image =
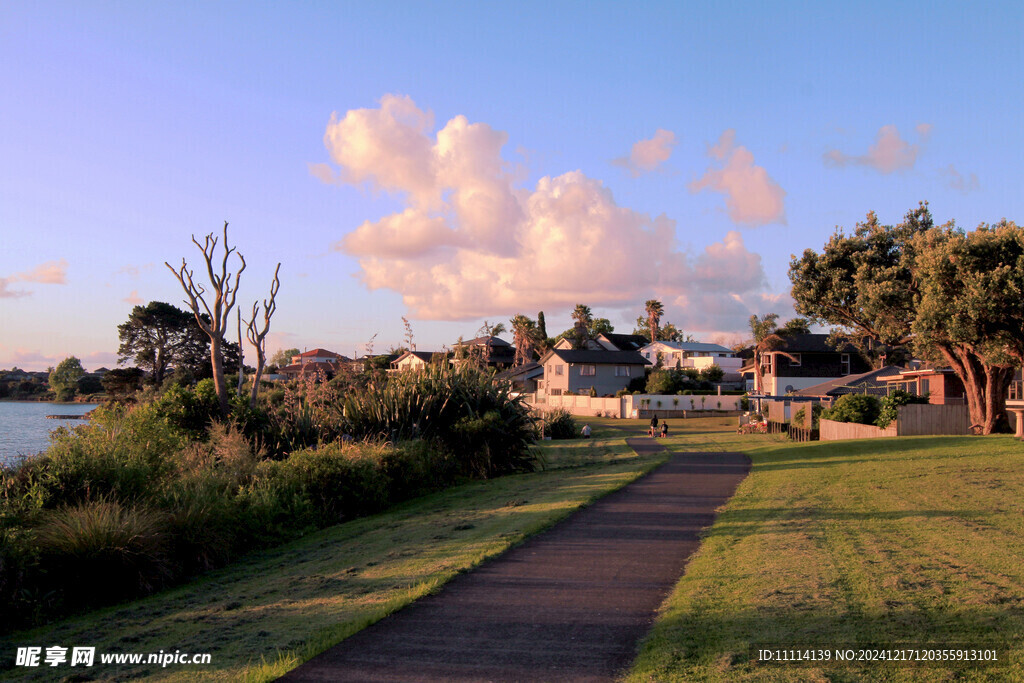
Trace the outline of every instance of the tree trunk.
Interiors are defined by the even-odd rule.
[[[211,339],[211,362],[213,373],[214,384],[218,399],[221,417],[225,419],[228,415],[229,404],[224,369],[224,364],[220,338],[215,337]]]
[[[261,348],[257,345],[257,365],[252,387],[250,398],[250,408],[255,409],[258,395],[261,378],[265,367],[265,354]]]
[[[968,345],[936,344],[964,386],[966,399],[972,428],[977,428],[982,434],[990,434],[1003,429],[1008,423],[1005,404],[1006,394],[1013,372],[1012,368],[988,363],[982,358]]]

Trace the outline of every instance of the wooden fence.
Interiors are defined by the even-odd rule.
[[[884,430],[874,426],[851,423],[840,423],[822,419],[820,423],[820,437],[822,441],[835,440],[873,438],[899,436],[941,435],[964,435],[969,433],[969,421],[967,407],[963,405],[935,405],[914,404],[899,407],[897,420]]]

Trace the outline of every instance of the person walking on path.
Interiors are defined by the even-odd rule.
[[[657,436],[657,430],[659,422],[656,414],[651,418],[650,425],[649,434],[652,438]]]
[[[668,436],[668,425],[667,421],[663,421],[661,424],[661,431],[660,436],[663,438]]]

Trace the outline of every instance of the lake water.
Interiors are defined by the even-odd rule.
[[[84,424],[84,420],[72,420],[47,419],[47,415],[82,415],[95,408],[98,404],[87,404],[83,403],[65,404],[38,402],[0,402],[0,463],[6,464],[16,460],[21,456],[34,455],[46,449],[49,443],[48,438],[51,431],[61,426],[74,426]]]

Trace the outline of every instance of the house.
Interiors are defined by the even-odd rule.
[[[298,364],[303,365],[310,363],[329,363],[333,364],[350,360],[346,357],[341,355],[321,348],[317,348],[291,357],[291,364],[294,365]]]
[[[455,353],[454,364],[462,362],[467,358],[479,358],[487,366],[502,369],[510,367],[515,363],[515,349],[512,345],[496,336],[483,336],[467,341],[460,341],[452,346]]]
[[[433,352],[406,351],[390,363],[390,373],[394,373],[415,370],[422,370],[428,366],[438,358],[444,358],[444,354]]]
[[[763,385],[757,394],[770,396],[784,395],[834,379],[847,377],[869,371],[870,366],[853,345],[848,343],[837,349],[829,345],[829,334],[795,334],[784,336],[778,346],[761,354],[761,366]],[[743,375],[755,375],[752,363],[740,369]]]
[[[921,396],[928,395],[930,404],[937,405],[965,405],[965,388],[962,382],[951,368],[920,368],[911,370],[896,368],[896,372],[889,373],[879,378],[886,382],[890,392],[895,389],[901,389],[915,395]]]
[[[644,376],[644,369],[651,363],[636,351],[615,351],[586,349],[580,350],[554,348],[545,353],[539,362],[544,371],[542,380],[538,386],[538,391],[551,395],[561,395],[568,392],[577,393],[588,393],[593,389],[598,396],[611,395],[627,387],[632,379]]]
[[[718,365],[725,372],[727,380],[738,381],[743,362],[734,351],[718,344],[698,342],[684,342],[659,341],[643,345],[639,352],[655,365],[660,358],[664,368],[691,368],[702,370],[713,365]]]
[[[543,378],[544,368],[539,362],[531,362],[501,371],[494,376],[494,382],[507,382],[512,386],[513,390],[522,393],[536,393]]]
[[[327,379],[333,378],[346,362],[351,361],[347,357],[321,348],[317,348],[291,357],[291,364],[278,369],[278,373],[289,379],[307,376],[314,376],[321,373]]]

